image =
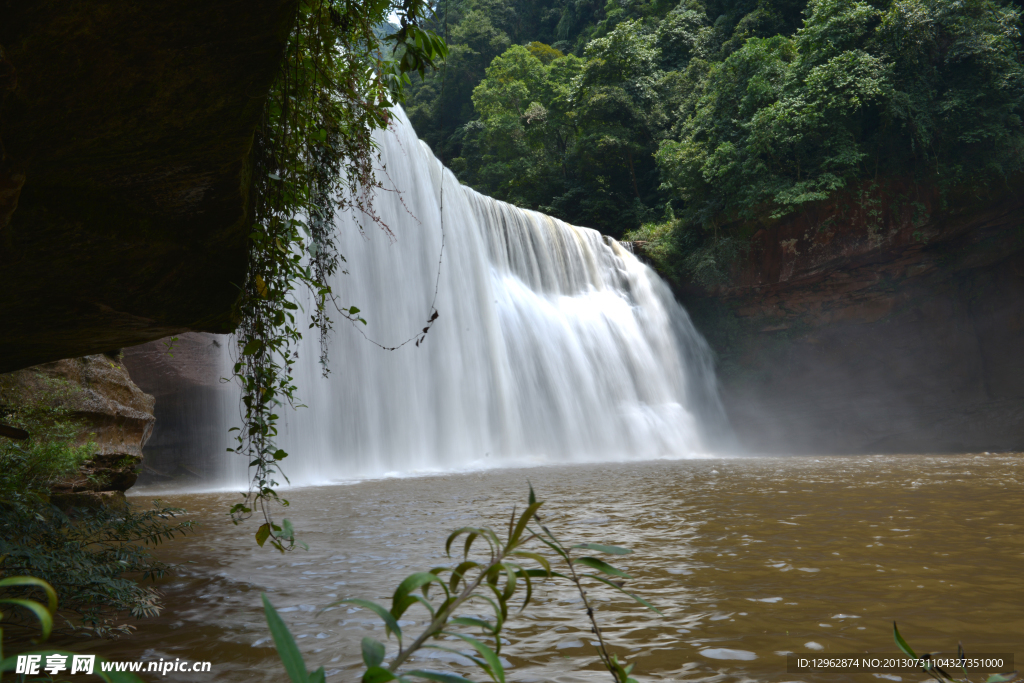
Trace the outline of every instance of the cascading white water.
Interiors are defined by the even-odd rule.
[[[510,465],[695,456],[706,452],[725,428],[709,351],[664,282],[617,241],[533,211],[525,211],[463,187],[417,138],[404,113],[398,110],[392,129],[377,136],[387,174],[380,175],[389,191],[378,192],[375,206],[394,238],[364,219],[362,232],[351,214],[337,216],[336,228],[347,271],[331,283],[343,306],[356,305],[369,324],[352,328],[342,320],[331,337],[330,378],[322,378],[315,335],[303,340],[296,377],[304,408],[287,413],[279,442],[291,454],[284,467],[293,484],[312,484],[384,475]],[[360,335],[392,347],[420,331],[430,314],[441,255],[436,307],[440,315],[422,344],[386,352]],[[245,461],[233,456],[224,486],[245,482]],[[441,257],[443,194],[444,251]]]

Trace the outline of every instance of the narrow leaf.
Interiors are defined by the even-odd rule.
[[[325,606],[327,607],[336,606],[342,604],[351,604],[366,608],[377,614],[385,623],[387,631],[395,633],[401,647],[402,633],[396,619],[386,610],[381,606],[370,601],[353,598],[336,601]]]
[[[265,614],[274,642],[286,671],[292,683],[308,683],[308,674],[301,654],[296,645],[295,641],[287,627],[265,594],[261,594]]]
[[[584,543],[571,546],[574,548],[587,549],[614,555],[624,555],[632,553],[630,549],[594,543]]]
[[[898,647],[906,654],[911,657],[916,659],[918,657],[903,638],[899,632],[895,620],[893,624],[894,628],[894,639]]]
[[[46,640],[50,635],[53,626],[53,622],[51,614],[44,605],[34,600],[15,598],[0,600],[0,604],[13,604],[24,608],[32,612],[40,622],[41,640]]]
[[[44,580],[28,576],[16,576],[3,579],[0,579],[0,588],[13,586],[34,587],[42,588],[47,596],[48,610],[52,613],[56,612],[57,608],[57,595],[53,587]]]
[[[492,679],[500,683],[505,683],[505,677],[503,668],[500,661],[494,651],[482,642],[475,638],[464,634],[453,632],[444,632],[468,643],[475,648],[489,665],[485,669]]]
[[[543,504],[543,502],[536,502],[529,505],[520,518],[513,533],[511,535],[508,541],[508,545],[510,548],[515,546],[530,520],[537,511]]]
[[[391,613],[396,619],[400,618],[405,611],[416,601],[408,596],[418,588],[434,582],[438,583],[444,586],[444,581],[435,574],[428,572],[418,572],[406,577],[394,592]]]
[[[596,575],[585,574],[584,577],[593,579],[605,584],[627,595],[639,603],[647,607],[660,615],[664,616],[660,610],[647,601],[640,597],[623,589],[622,587],[609,580]]]
[[[473,561],[465,561],[458,565],[453,572],[449,585],[451,590],[455,591],[459,583],[464,576],[466,571],[479,566],[479,564]]]
[[[626,573],[596,558],[586,556],[572,559],[573,564],[581,564],[608,575],[621,577],[631,579],[632,577]]]

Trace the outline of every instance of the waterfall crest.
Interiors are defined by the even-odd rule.
[[[314,484],[384,475],[534,464],[697,456],[707,452],[725,427],[709,349],[663,281],[619,243],[596,232],[486,197],[461,184],[418,139],[404,112],[397,111],[393,128],[379,135],[385,190],[376,194],[375,209],[394,235],[350,214],[335,217],[339,247],[347,262],[331,284],[342,306],[357,306],[369,324],[354,327],[341,320],[332,334],[329,379],[322,378],[315,334],[303,340],[295,374],[304,408],[285,412],[279,442],[291,455],[283,464],[293,484]],[[423,343],[387,352],[368,342],[359,332],[387,347],[402,342],[426,325],[441,257],[436,306],[439,316]],[[244,485],[244,459],[228,455],[222,486]]]

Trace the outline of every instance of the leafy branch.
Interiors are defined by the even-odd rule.
[[[33,644],[38,644],[48,639],[53,629],[53,619],[58,607],[57,593],[49,583],[31,576],[15,576],[0,579],[0,589],[9,590],[13,588],[32,589],[40,589],[44,591],[47,605],[35,600],[21,597],[0,599],[0,603],[11,613],[12,609],[30,613],[39,622],[40,638]],[[19,656],[53,657],[57,656],[65,658],[75,656],[72,652],[53,650],[40,650],[14,655],[4,658],[3,649],[3,629],[0,627],[0,680],[5,672],[17,671]],[[98,667],[93,673],[108,683],[143,683],[141,678],[130,672],[107,672]],[[0,623],[6,615],[0,611]],[[53,680],[50,677],[29,680]],[[103,662],[102,658],[96,657],[94,661]],[[19,675],[19,680],[25,680],[23,675]]]
[[[272,519],[271,506],[289,504],[277,494],[278,478],[288,481],[279,464],[289,454],[277,446],[279,409],[299,406],[292,372],[303,331],[295,291],[304,288],[312,294],[311,327],[320,330],[320,362],[327,375],[327,340],[333,325],[332,313],[354,325],[367,323],[356,306],[340,303],[329,282],[345,260],[336,245],[333,229],[335,212],[350,211],[364,222],[390,232],[373,208],[373,192],[382,186],[373,173],[380,156],[371,134],[390,125],[392,105],[400,101],[410,71],[422,72],[444,59],[448,51],[443,40],[419,27],[430,7],[424,0],[375,0],[364,3],[341,0],[301,0],[276,80],[272,86],[254,142],[254,167],[251,190],[255,199],[255,219],[249,238],[248,267],[238,306],[239,322],[233,374],[242,385],[241,421],[232,450],[248,458],[252,480],[243,501],[230,509],[236,524],[257,511],[265,520],[256,533],[256,541],[283,551],[296,547],[295,531],[286,519],[279,525]],[[387,56],[377,32],[394,11],[402,28],[384,40],[391,45]]]
[[[455,683],[468,683],[468,679],[453,673],[403,668],[411,657],[421,649],[434,649],[469,658],[492,682],[505,683],[505,673],[500,659],[503,628],[512,615],[525,611],[534,596],[534,579],[560,579],[572,583],[582,596],[587,616],[598,639],[598,656],[617,683],[636,683],[629,675],[634,665],[626,665],[608,651],[607,644],[599,626],[584,581],[591,580],[624,593],[641,604],[661,614],[651,603],[623,589],[623,579],[631,578],[625,572],[593,556],[573,557],[573,549],[586,549],[610,555],[630,554],[628,549],[594,543],[585,543],[567,547],[542,523],[538,512],[542,505],[531,487],[527,506],[520,515],[514,507],[504,537],[489,527],[462,527],[449,534],[444,548],[450,558],[454,545],[457,560],[460,554],[457,541],[461,541],[461,559],[453,566],[435,568],[407,576],[394,591],[390,609],[371,601],[351,597],[332,603],[326,607],[348,604],[370,610],[383,621],[387,637],[394,636],[399,647],[392,660],[386,664],[386,645],[369,636],[362,639],[363,683],[410,682],[415,679]],[[318,683],[324,680],[323,667],[309,674],[293,637],[265,594],[262,598],[269,628],[292,683]],[[417,604],[430,614],[429,624],[409,643],[398,621]],[[461,607],[471,602],[480,603],[490,608],[491,619],[457,615]],[[474,650],[469,654],[430,641],[442,638],[462,640]],[[557,572],[542,551],[546,547],[565,563],[568,574]],[[539,525],[539,532],[530,526],[531,521]],[[585,567],[594,573],[577,571]],[[468,633],[479,629],[479,636]]]

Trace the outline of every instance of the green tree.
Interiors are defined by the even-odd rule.
[[[677,96],[676,122],[669,139],[662,143],[656,157],[666,185],[675,199],[679,219],[670,233],[678,243],[674,251],[697,263],[708,263],[707,254],[730,240],[743,238],[759,220],[777,218],[839,192],[882,179],[902,177],[948,189],[997,184],[1022,170],[1024,78],[1019,42],[1019,11],[988,0],[949,4],[938,0],[894,0],[879,5],[839,0],[815,0],[808,5],[806,19],[794,36],[752,37],[719,61],[691,60]],[[725,264],[718,264],[698,279],[707,283],[724,275]]]

